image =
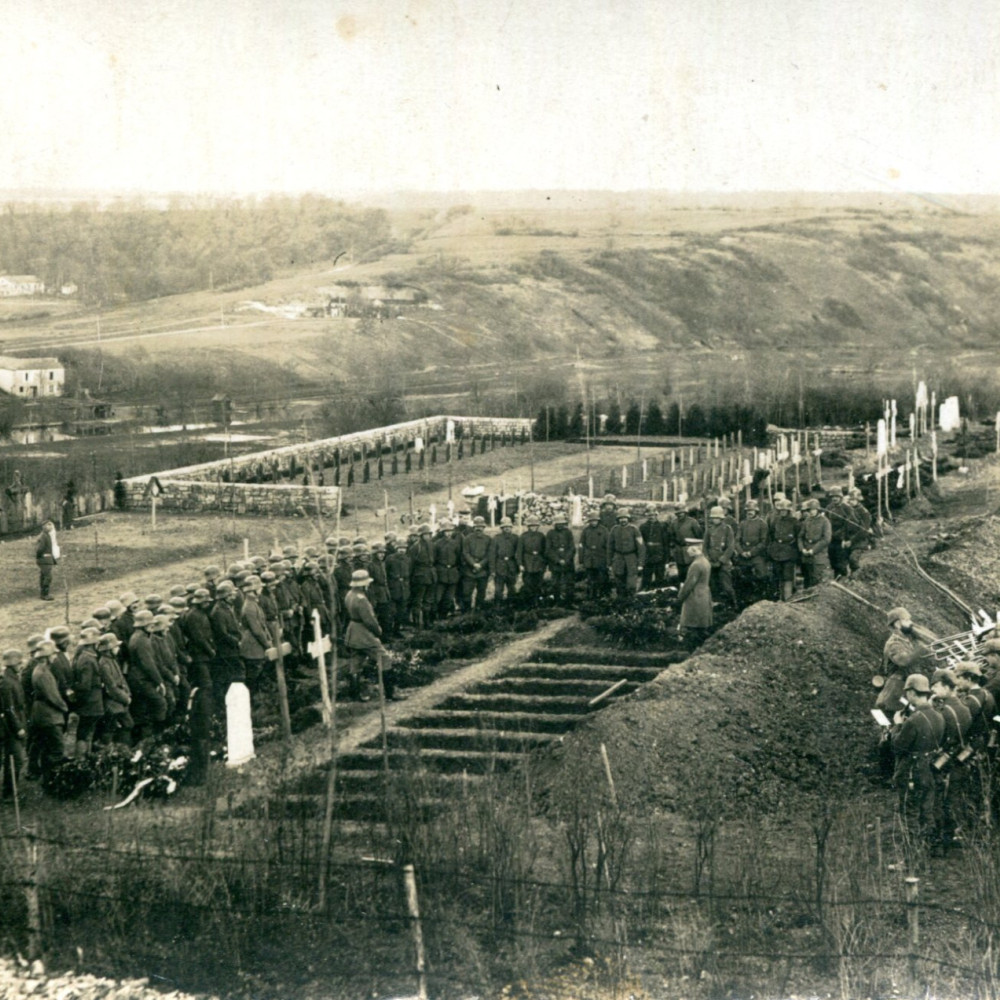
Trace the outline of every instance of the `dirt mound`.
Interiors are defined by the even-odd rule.
[[[875,698],[870,678],[879,671],[883,646],[888,633],[883,612],[902,603],[916,620],[943,636],[969,629],[967,616],[917,571],[907,538],[913,532],[912,548],[922,563],[975,606],[987,595],[961,545],[949,550],[950,563],[928,561],[925,551],[934,545],[924,526],[900,526],[878,548],[866,555],[862,570],[848,586],[868,604],[827,583],[810,598],[786,605],[763,601],[748,608],[738,619],[719,631],[691,658],[664,671],[654,682],[599,714],[563,741],[538,781],[553,805],[564,805],[567,793],[578,797],[588,787],[607,794],[599,744],[606,746],[620,799],[642,814],[658,810],[691,812],[707,805],[727,812],[751,801],[758,809],[779,810],[806,795],[822,796],[834,786],[839,793],[867,785],[876,732],[868,712]],[[998,562],[996,538],[978,535],[992,550],[983,561]],[[975,545],[976,532],[970,533],[967,545]]]

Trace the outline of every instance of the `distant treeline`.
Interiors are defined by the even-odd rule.
[[[0,262],[6,273],[34,274],[46,283],[47,290],[75,284],[80,299],[93,304],[143,300],[165,295],[212,288],[237,288],[267,280],[282,270],[331,261],[344,251],[355,259],[390,240],[390,224],[384,210],[349,207],[342,202],[313,195],[196,203],[175,202],[163,210],[136,203],[104,209],[82,203],[63,210],[24,204],[8,204],[0,215]]]

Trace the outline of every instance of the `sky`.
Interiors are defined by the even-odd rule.
[[[0,53],[3,128],[0,132],[0,189],[219,193],[314,192],[338,196],[391,191],[575,190],[999,192],[1000,175],[1000,5],[992,0],[490,0],[89,0],[4,0]]]

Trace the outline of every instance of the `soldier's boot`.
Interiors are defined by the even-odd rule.
[[[793,595],[794,591],[794,581],[782,581],[781,586],[781,600],[785,602],[789,601]]]

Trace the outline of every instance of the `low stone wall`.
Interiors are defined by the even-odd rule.
[[[493,436],[527,440],[534,422],[526,419],[447,416],[435,416],[328,439],[301,443],[196,465],[163,471],[158,474],[162,480],[236,481],[253,476],[258,482],[278,481],[315,466],[325,468],[338,463],[377,458],[382,454],[411,449],[419,437],[424,445],[444,443],[450,429],[456,441]],[[128,481],[147,482],[148,475]]]
[[[170,479],[158,475],[157,480],[163,490],[157,497],[158,509],[171,511],[282,516],[282,517],[313,516],[318,512],[323,516],[336,516],[341,492],[335,487],[310,487],[295,485],[249,484]],[[151,476],[127,480],[124,484],[127,509],[150,508],[152,501],[149,485]]]

